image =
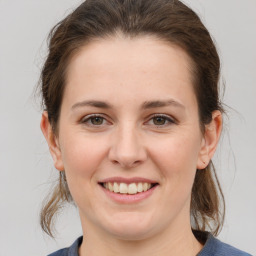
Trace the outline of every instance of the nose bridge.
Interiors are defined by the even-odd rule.
[[[139,130],[133,122],[126,122],[125,124],[119,125],[113,135],[111,148],[109,153],[109,157],[111,161],[124,167],[129,168],[133,167],[146,160],[146,151],[144,147],[142,142],[141,137]]]

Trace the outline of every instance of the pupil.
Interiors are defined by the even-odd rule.
[[[158,125],[162,125],[165,124],[165,119],[162,117],[155,117],[154,120],[154,124]]]
[[[98,125],[102,124],[103,120],[103,118],[101,117],[94,117],[93,119],[92,117],[92,122],[94,125]]]

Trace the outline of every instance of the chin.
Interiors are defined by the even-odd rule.
[[[143,240],[149,237],[150,237],[150,233],[147,226],[147,228],[138,228],[135,226],[131,227],[130,225],[129,229],[125,229],[117,228],[113,230],[112,229],[111,235],[115,237],[120,240],[129,241],[136,241]]]
[[[106,228],[105,226],[105,230],[113,235],[119,239],[126,240],[139,240],[147,238],[152,232],[152,223],[151,218],[147,217],[146,218],[144,214],[138,213],[124,213],[120,214],[117,214],[112,218],[110,224],[109,222]],[[115,222],[112,221],[114,220]]]

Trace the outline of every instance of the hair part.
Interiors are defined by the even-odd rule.
[[[44,108],[48,113],[48,117],[54,133],[58,137],[58,123],[67,75],[68,66],[72,57],[85,45],[95,40],[116,36],[120,33],[126,37],[131,38],[142,36],[152,36],[180,47],[186,52],[192,61],[192,71],[194,89],[198,104],[200,124],[203,133],[205,125],[211,122],[213,110],[224,112],[219,97],[220,60],[214,43],[209,33],[195,12],[178,0],[87,0],[52,29],[49,35],[49,52],[41,73],[41,90]],[[191,216],[195,226],[191,228],[201,231],[209,231],[216,235],[223,225],[225,210],[224,197],[212,162],[203,170],[197,170],[191,196]],[[53,217],[62,207],[63,203],[73,201],[64,178],[66,173],[60,171],[60,179],[49,200],[41,210],[41,226],[46,233],[52,236]]]

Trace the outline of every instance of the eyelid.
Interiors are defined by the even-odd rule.
[[[103,118],[104,121],[110,123],[107,119],[104,114],[100,114],[96,113],[98,114],[91,114],[84,116],[80,119],[79,123],[93,127],[98,127],[98,128],[104,125],[106,124],[96,125],[90,124],[88,121],[92,118],[98,117]]]
[[[160,117],[165,119],[168,123],[163,125],[155,125],[153,126],[160,127],[165,127],[169,125],[176,124],[177,124],[177,120],[175,118],[168,116],[170,115],[162,114],[154,114],[149,117],[147,122],[145,123],[147,123],[153,119],[153,118]]]
[[[79,121],[79,123],[89,126],[99,128],[105,125],[107,125],[110,123],[111,123],[108,119],[105,114],[100,113],[97,113],[93,114],[89,114],[82,117]],[[175,118],[170,116],[171,115],[164,114],[160,114],[154,114],[148,117],[146,122],[145,123],[145,124],[149,123],[152,119],[157,117],[164,118],[167,122],[166,124],[160,125],[150,124],[153,126],[162,128],[173,124],[177,124],[178,122]],[[103,122],[105,123],[99,125],[90,124],[89,122],[91,118],[94,118],[97,117],[103,118]],[[107,121],[108,124],[106,124]]]

